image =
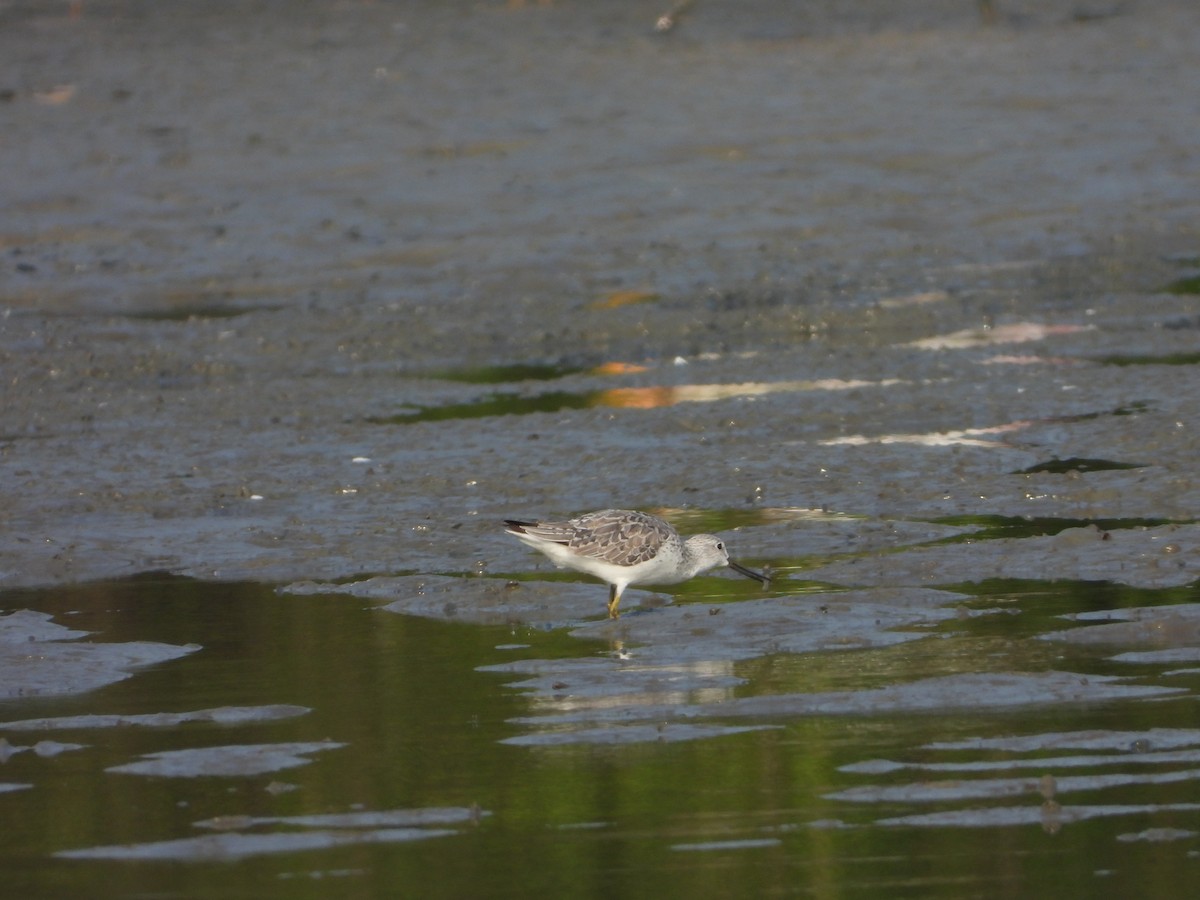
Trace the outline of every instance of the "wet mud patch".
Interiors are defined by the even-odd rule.
[[[231,815],[195,822],[194,826],[219,833],[199,837],[134,844],[92,847],[58,852],[55,856],[62,859],[151,860],[167,860],[183,862],[224,862],[271,854],[309,852],[356,845],[402,843],[455,835],[461,832],[446,826],[475,825],[492,813],[473,808],[426,808],[289,816]],[[248,830],[273,828],[281,830],[264,833]]]
[[[1096,818],[1133,816],[1170,823],[1195,812],[1200,804],[1173,802],[1181,790],[1187,793],[1200,779],[1200,769],[1175,767],[1200,762],[1200,733],[1190,729],[1149,728],[1142,730],[1033,733],[1019,736],[936,742],[913,749],[911,762],[878,759],[840,766],[842,772],[866,775],[894,774],[890,784],[858,786],[825,795],[828,799],[894,813],[897,807],[951,806],[935,813],[913,812],[874,819],[870,824],[892,827],[941,828],[1008,828],[1033,825],[1052,835],[1072,824]],[[1114,836],[1117,841],[1176,840],[1193,834],[1167,826]],[[1108,803],[1072,803],[1069,798],[1083,794],[1087,799],[1108,798]],[[1129,802],[1131,798],[1143,799],[1147,794],[1164,796],[1161,802]],[[1012,778],[978,777],[998,772],[1013,772]],[[937,761],[936,754],[950,753],[953,761]],[[988,800],[1001,802],[990,806],[965,805]],[[1088,751],[1082,755],[1058,755],[1065,750]],[[1159,784],[1172,786],[1168,793],[1153,790]],[[1023,798],[1018,805],[1003,805],[1015,798]],[[851,812],[851,821],[867,824]],[[1028,776],[1018,774],[1030,770],[1040,774]],[[913,781],[901,774],[911,770]]]
[[[267,826],[288,826],[312,828],[388,828],[441,826],[470,823],[475,824],[492,814],[476,807],[433,807],[425,808],[283,816],[242,816],[232,815],[196,822],[196,827],[220,831]]]
[[[1200,833],[1189,829],[1169,828],[1151,828],[1135,833],[1128,832],[1117,835],[1116,840],[1123,843],[1143,842],[1152,843],[1159,843],[1193,838],[1200,835]]]
[[[805,577],[845,585],[900,584],[950,585],[1004,578],[1105,581],[1137,587],[1158,588],[1189,585],[1200,579],[1200,525],[1176,524],[1151,527],[1103,528],[1093,525],[1063,529],[1055,534],[971,543],[971,539],[912,549],[884,555],[860,557],[806,570]]]
[[[926,781],[911,785],[864,786],[826,795],[830,799],[860,803],[892,804],[941,803],[949,801],[1006,799],[1011,797],[1044,796],[1052,790],[1055,795],[1137,785],[1175,784],[1182,782],[1196,783],[1200,778],[1200,769],[1187,769],[1156,774],[1107,774],[1088,776],[1070,776],[1054,778],[1052,784],[1043,776],[1024,778],[980,778],[972,780],[948,779],[944,782]],[[1030,766],[1042,770],[1064,766],[1064,762],[1051,758],[1040,758]],[[1180,762],[1179,753],[1166,758],[1133,762],[1150,765]],[[1200,754],[1192,754],[1187,761],[1200,762]],[[1106,760],[1098,759],[1088,765],[1104,765]],[[966,766],[952,770],[956,772],[967,772]]]
[[[924,637],[920,629],[928,629],[959,615],[949,605],[963,599],[962,595],[926,589],[880,589],[827,594],[814,593],[798,596],[715,604],[699,602],[673,606],[647,615],[593,623],[571,631],[574,637],[623,643],[636,659],[671,664],[697,661],[728,662],[781,653],[803,653],[884,647]]]
[[[1156,663],[1169,663],[1200,660],[1200,603],[1183,603],[1165,606],[1131,608],[1072,614],[1066,617],[1085,623],[1085,626],[1039,635],[1042,640],[1062,642],[1079,646],[1144,647],[1163,648],[1157,652],[1121,654],[1118,658],[1125,662]]]
[[[779,727],[766,725],[742,726],[726,726],[715,724],[662,723],[658,724],[609,725],[600,728],[537,732],[503,739],[500,743],[518,746],[536,746],[543,747],[569,744],[614,745],[653,742],[658,743],[671,743],[713,738]]]
[[[1050,732],[1025,735],[982,738],[971,737],[950,741],[935,741],[926,745],[926,749],[938,751],[993,751],[1011,753],[1057,752],[1063,750],[1110,751],[1140,753],[1200,746],[1200,729],[1174,728],[1149,728],[1141,731],[1098,730],[1077,732]]]
[[[25,609],[0,616],[0,696],[11,697],[45,696],[87,692],[130,677],[135,670],[180,658],[201,649],[196,645],[178,646],[152,642],[96,643],[70,643],[87,636],[88,632],[73,630],[54,623],[50,614]]]
[[[309,832],[262,834],[247,834],[227,833],[140,844],[103,846],[56,852],[57,859],[83,860],[210,862],[227,862],[265,855],[319,851],[358,845],[404,843],[452,835],[458,832],[442,829],[401,828],[397,829],[367,829],[356,831],[317,830]]]
[[[1004,827],[1035,825],[1052,834],[1071,824],[1099,817],[1138,816],[1171,820],[1174,814],[1200,809],[1200,804],[1169,802],[1127,802],[1130,796],[1145,797],[1147,788],[1170,784],[1176,793],[1194,788],[1200,781],[1200,730],[1148,728],[1143,730],[1070,732],[1037,732],[1018,736],[934,742],[912,750],[909,759],[875,759],[842,765],[840,771],[853,775],[890,776],[888,784],[865,784],[826,794],[826,799],[890,812],[872,824],[894,827]],[[948,807],[937,812],[913,812],[895,815],[896,807],[917,809],[931,805]],[[1084,796],[1090,803],[1072,803],[1071,797]],[[996,801],[998,805],[974,806],[978,801]],[[1109,798],[1111,802],[1096,804],[1097,798]],[[1082,753],[1062,755],[1071,749]]]
[[[982,674],[971,673],[926,679],[870,690],[783,694],[732,698],[716,703],[606,707],[592,710],[573,710],[547,716],[515,718],[514,723],[543,727],[556,727],[583,722],[613,722],[714,718],[880,715],[919,713],[943,714],[949,711],[996,710],[1160,698],[1187,693],[1187,689],[1137,684],[1116,676],[1091,676],[1065,672],[1050,672],[1034,674],[997,672]]]
[[[0,722],[0,731],[33,731],[139,727],[154,728],[169,728],[188,723],[208,723],[227,726],[260,724],[304,715],[312,711],[310,708],[292,705],[268,705],[255,707],[224,707],[179,713],[121,714],[91,714]]]
[[[783,842],[776,838],[752,838],[748,839],[673,844],[670,849],[674,851],[685,852],[713,852],[718,853],[730,851],[748,850],[777,847]]]
[[[36,756],[43,758],[53,758],[65,752],[84,749],[87,745],[44,740],[32,745],[16,745],[9,743],[6,738],[0,738],[0,763],[6,762],[14,756],[23,752],[31,752]],[[0,730],[9,730],[9,726],[0,723]]]
[[[207,776],[242,777],[257,775],[308,765],[312,754],[343,748],[345,744],[332,741],[253,745],[233,745],[164,751],[148,754],[141,760],[107,768],[107,772],[158,777],[190,778]]]
[[[1157,804],[1072,805],[1052,804],[960,810],[888,817],[876,820],[874,824],[884,826],[939,828],[1008,828],[1025,825],[1037,825],[1050,834],[1058,833],[1064,826],[1093,819],[1117,816],[1148,816],[1177,813],[1193,813],[1200,810],[1200,803],[1167,803]]]

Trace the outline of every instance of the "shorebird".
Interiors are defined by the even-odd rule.
[[[769,577],[730,561],[724,541],[713,534],[699,534],[683,539],[673,527],[661,519],[638,511],[605,509],[563,521],[543,522],[504,520],[506,532],[549,557],[556,565],[593,575],[609,585],[608,615],[615,620],[619,615],[618,607],[624,589],[633,584],[672,584],[682,582],[718,566],[726,566],[765,585],[769,584]]]

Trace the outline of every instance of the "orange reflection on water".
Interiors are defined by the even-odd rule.
[[[656,301],[660,298],[657,292],[643,289],[629,289],[611,293],[591,304],[592,309],[614,309],[626,306]]]
[[[679,401],[675,397],[675,389],[666,387],[640,387],[611,389],[599,392],[595,398],[595,405],[621,408],[642,409],[652,409],[670,406]]]
[[[885,387],[903,383],[898,378],[878,381],[832,379],[728,384],[658,386],[618,388],[597,392],[592,405],[644,409],[661,408],[687,402],[708,402],[738,397],[758,396],[784,392],[845,390],[867,387]]]
[[[649,367],[637,364],[615,361],[603,363],[591,370],[592,374],[599,375],[615,375],[647,372]]]

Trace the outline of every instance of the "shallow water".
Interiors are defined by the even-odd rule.
[[[457,623],[392,612],[352,594],[294,594],[248,583],[218,584],[148,574],[131,580],[0,594],[0,608],[46,611],[99,646],[135,641],[201,646],[85,695],[11,697],[0,702],[4,784],[24,786],[0,797],[9,824],[0,850],[14,895],[49,896],[87,885],[90,895],[228,896],[232,892],[304,897],[333,881],[350,896],[418,890],[425,896],[505,896],[594,891],[622,894],[929,896],[1131,893],[1184,897],[1199,857],[1200,731],[1196,726],[1197,661],[1114,662],[1121,645],[1039,640],[1073,625],[1063,614],[1135,603],[1167,616],[1194,613],[1197,589],[1133,592],[1113,586],[1030,582],[976,586],[973,596],[944,594],[950,615],[895,642],[793,653],[747,652],[725,662],[695,658],[694,641],[612,640],[607,621],[594,620],[584,641],[561,629]],[[717,579],[699,579],[678,592],[674,604],[622,618],[632,633],[673,611],[702,614],[698,624],[717,623],[720,647],[739,644],[751,626],[730,616],[748,602],[714,594]],[[834,594],[789,594],[785,587],[774,600],[798,599],[815,617],[856,617]],[[602,613],[603,586],[549,581],[549,590],[585,590]],[[553,672],[547,681],[512,688],[513,671]],[[163,715],[217,709],[188,722]]]

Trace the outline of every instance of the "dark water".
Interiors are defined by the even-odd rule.
[[[774,896],[865,897],[1192,896],[1200,864],[1200,758],[1195,692],[1197,670],[1170,676],[1185,665],[1137,666],[1135,682],[1188,689],[1156,698],[927,712],[737,717],[723,724],[769,728],[693,740],[521,746],[500,742],[523,736],[535,697],[504,686],[512,678],[478,669],[523,659],[610,658],[607,645],[570,638],[561,630],[455,624],[383,612],[352,596],[288,596],[256,583],[214,584],[150,574],[124,581],[1,595],[0,610],[43,610],[97,642],[157,641],[203,648],[88,694],[0,701],[0,722],[93,714],[131,715],[296,703],[312,711],[268,722],[18,730],[0,729],[13,748],[47,740],[86,745],[49,756],[17,752],[0,767],[0,782],[33,786],[0,795],[5,828],[0,849],[8,896],[476,896]],[[732,665],[742,682],[729,699],[799,692],[862,690],[957,671],[1014,667],[1131,675],[1089,647],[1061,648],[1035,639],[1086,597],[1121,606],[1124,588],[1015,582],[977,586],[980,597],[963,608],[1006,602],[1023,615],[959,617],[922,640],[874,650],[769,656]],[[423,839],[317,845],[308,850],[205,860],[185,851],[167,860],[75,859],[54,855],[127,844],[143,848],[214,833],[195,824],[219,817],[282,817],[446,808],[467,809],[470,815]],[[342,745],[306,755],[307,764],[257,774],[156,776],[104,771],[165,750],[328,740]],[[1028,782],[1012,795],[931,798],[928,786],[976,785],[998,778]],[[1053,747],[1046,735],[1098,731],[1119,732],[1115,749]],[[297,834],[303,826],[226,820],[228,834]],[[1139,593],[1136,603],[1194,604],[1196,589]],[[989,748],[970,739],[1041,735],[1034,750]],[[1020,824],[996,824],[988,818],[1000,809],[1029,814]],[[955,823],[894,822],[933,813],[963,816]],[[868,771],[876,760],[936,768]],[[1118,772],[1131,783],[1107,783]]]

